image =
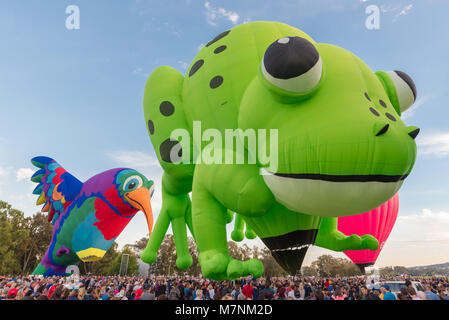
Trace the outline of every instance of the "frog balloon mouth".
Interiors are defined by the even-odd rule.
[[[308,215],[334,217],[360,214],[369,211],[387,201],[399,190],[407,174],[397,175],[342,175],[310,174],[272,173],[262,169],[262,174],[265,182],[274,195],[277,201],[292,211]]]
[[[269,173],[276,176],[297,179],[305,179],[320,180],[334,182],[397,182],[406,178],[409,174],[399,175],[339,175],[317,174],[306,174],[284,173]]]

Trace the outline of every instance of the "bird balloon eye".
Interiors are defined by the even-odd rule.
[[[315,88],[318,84],[322,76],[322,61],[319,53],[313,44],[309,41],[297,36],[292,37],[287,37],[279,39],[270,45],[266,50],[261,66],[264,77],[272,84],[282,89],[295,93],[305,93]]]
[[[143,183],[142,179],[140,176],[134,175],[136,176],[132,176],[126,179],[124,185],[124,190],[128,192],[128,191],[132,191],[142,187]]]
[[[154,185],[152,185],[149,190],[150,192],[150,196],[153,196],[154,190],[154,188],[155,190]]]

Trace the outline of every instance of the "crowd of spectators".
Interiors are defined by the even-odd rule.
[[[449,300],[449,278],[395,278],[372,280],[366,277],[327,278],[303,277],[269,278],[253,279],[249,277],[233,281],[215,281],[190,277],[176,277],[158,276],[153,277],[121,276],[98,276],[44,277],[40,276],[0,277],[0,300]],[[393,280],[399,280],[404,283],[399,292],[392,293],[389,285],[384,283]],[[421,291],[416,289],[416,281],[420,284]]]

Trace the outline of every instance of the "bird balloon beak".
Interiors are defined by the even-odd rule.
[[[131,205],[133,207],[138,210],[142,211],[145,215],[148,225],[149,235],[151,235],[153,223],[153,216],[151,204],[150,200],[151,196],[149,189],[143,187],[140,188],[126,193],[125,196]]]

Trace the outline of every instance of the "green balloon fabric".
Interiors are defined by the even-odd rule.
[[[196,240],[203,277],[215,279],[233,279],[250,274],[259,278],[263,273],[263,265],[259,260],[237,261],[228,254],[226,225],[232,218],[232,212],[236,212],[235,229],[231,237],[237,241],[243,239],[243,227],[247,226],[247,237],[259,236],[281,266],[293,274],[300,268],[308,247],[314,244],[336,251],[368,249],[376,250],[378,243],[373,237],[346,236],[337,231],[337,217],[364,213],[381,205],[396,193],[412,170],[416,156],[416,144],[414,139],[419,131],[418,127],[409,127],[400,119],[400,112],[407,109],[416,99],[416,88],[410,77],[401,71],[374,72],[354,54],[334,45],[318,43],[301,30],[279,22],[254,22],[240,25],[222,33],[206,44],[192,61],[185,76],[168,65],[156,68],[147,81],[143,101],[145,119],[151,141],[164,172],[162,183],[163,205],[148,244],[141,257],[144,262],[153,263],[170,223],[173,231],[177,253],[177,268],[186,269],[193,263],[188,250],[186,224]],[[256,133],[256,144],[252,139],[251,133]]]

